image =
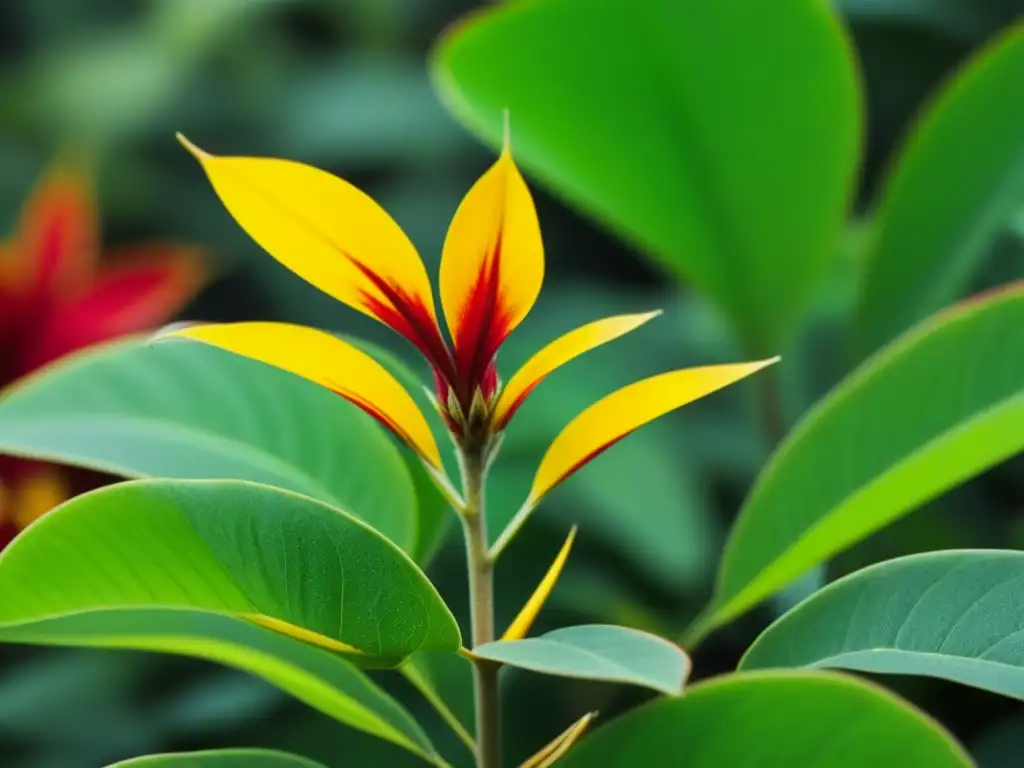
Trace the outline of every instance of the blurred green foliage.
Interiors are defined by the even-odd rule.
[[[38,170],[57,152],[85,153],[95,161],[108,243],[180,237],[206,245],[222,276],[188,314],[202,319],[287,319],[371,338],[406,358],[407,351],[380,327],[341,308],[264,257],[223,211],[199,170],[172,139],[178,129],[214,152],[288,156],[335,171],[368,191],[396,216],[434,270],[447,223],[461,196],[492,157],[447,116],[430,88],[425,57],[437,35],[476,4],[467,0],[7,0],[0,9],[0,225],[8,226]],[[508,621],[539,578],[573,521],[581,525],[580,541],[537,633],[574,620],[619,622],[675,634],[707,599],[725,531],[768,452],[746,391],[726,391],[626,440],[555,493],[501,562],[498,624]],[[0,764],[17,768],[87,768],[146,752],[239,745],[289,748],[335,767],[354,763],[356,754],[391,765],[414,764],[397,749],[342,728],[257,680],[199,662],[147,655],[29,650],[0,647]],[[541,192],[535,192],[545,233],[549,277],[536,310],[510,341],[500,365],[507,371],[552,335],[611,312],[666,307],[666,316],[614,350],[597,350],[552,377],[524,407],[509,433],[490,504],[496,519],[511,516],[543,448],[574,411],[626,381],[673,367],[740,358],[738,340],[708,301],[657,274],[638,254]],[[1020,0],[837,0],[851,29],[866,86],[867,144],[858,215],[878,189],[892,153],[925,99],[964,60],[1023,11]],[[1017,458],[838,557],[829,570],[838,575],[889,556],[949,546],[1024,546],[1024,464]],[[853,267],[871,221],[851,228],[781,371],[786,420],[792,422],[846,371],[852,357],[843,321],[854,305]],[[644,693],[510,672],[506,678],[509,744],[541,744],[586,710],[601,709],[605,718],[645,697]],[[1021,704],[931,681],[896,681],[897,690],[937,716],[991,768],[1024,749]],[[1024,275],[1024,227],[1017,226],[982,260],[969,281],[978,289]],[[739,622],[699,654],[694,667],[705,674],[730,668],[777,603]],[[443,542],[430,573],[456,612],[465,610],[460,542]],[[443,748],[452,738],[410,686],[401,681],[390,686]],[[639,501],[626,484],[645,489]]]

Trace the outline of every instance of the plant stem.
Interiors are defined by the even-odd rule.
[[[772,450],[786,437],[787,428],[782,406],[781,396],[777,376],[773,367],[769,367],[754,378],[757,386],[758,407],[760,414],[764,435]]]
[[[480,452],[467,452],[462,458],[464,504],[462,518],[466,540],[473,648],[494,639],[493,598],[493,561],[488,552],[488,542],[483,489],[486,470],[485,461]],[[500,764],[500,731],[498,677],[499,665],[483,659],[473,659],[476,719],[477,755],[477,768],[498,768]]]

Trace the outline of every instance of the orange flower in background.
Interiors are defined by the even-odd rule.
[[[179,137],[203,166],[222,202],[247,233],[275,259],[320,290],[391,327],[415,346],[434,370],[437,406],[454,438],[466,450],[487,454],[524,400],[549,373],[581,354],[636,329],[659,312],[608,317],[577,328],[545,346],[503,385],[495,367],[501,344],[526,316],[540,292],[544,271],[543,244],[533,200],[506,144],[497,161],[471,188],[454,214],[442,252],[439,292],[450,343],[441,330],[426,269],[410,240],[384,209],[351,184],[324,171],[283,159],[213,156]],[[412,397],[380,363],[354,345],[322,331],[285,323],[245,322],[188,327],[168,335],[200,341],[274,366],[316,382],[359,405],[409,444],[440,481],[445,480],[436,439]],[[741,379],[775,360],[687,369],[648,378],[613,393],[578,415],[554,441],[543,458],[524,508],[495,545],[496,554],[541,498],[557,484],[633,430],[659,416]]]
[[[88,179],[64,166],[54,168],[43,178],[27,202],[13,237],[0,244],[0,387],[60,357],[96,343],[162,325],[193,298],[203,281],[204,271],[196,249],[185,246],[156,244],[128,249],[99,263],[99,221]],[[57,466],[0,456],[0,549],[7,544],[16,532],[69,495],[68,483]]]

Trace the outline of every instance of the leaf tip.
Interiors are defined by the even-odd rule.
[[[578,530],[577,526],[573,524],[562,546],[548,570],[534,592],[500,638],[502,641],[521,640],[526,636],[534,621],[550,595],[565,565]]]

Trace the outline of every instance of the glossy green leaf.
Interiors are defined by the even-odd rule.
[[[1024,449],[1024,288],[1023,284],[963,304],[928,320],[860,367],[814,408],[777,451],[753,488],[734,526],[725,549],[713,603],[691,634],[691,639],[745,611],[815,565],[937,495]]]
[[[264,679],[338,721],[401,746],[429,760],[436,759],[430,741],[410,715],[362,673],[341,656],[243,620],[222,614],[188,609],[156,608],[109,609],[98,608],[61,616],[0,625],[0,642],[25,644],[124,649],[188,655],[238,668]]]
[[[629,768],[660,765],[693,768],[722,768],[729,765],[750,768],[860,768],[867,766],[899,766],[903,768],[970,768],[971,760],[942,728],[924,714],[874,685],[836,674],[800,672],[767,672],[724,676],[691,687],[683,697],[658,700],[624,715],[586,737],[558,764],[560,768]]]
[[[405,461],[414,485],[417,503],[417,540],[411,554],[418,563],[425,565],[430,561],[443,540],[454,512],[431,478],[418,455],[403,443],[399,443],[399,449]],[[424,381],[403,360],[382,346],[349,336],[342,336],[345,340],[361,348],[383,365],[405,388],[417,404],[436,436],[446,435],[446,428],[436,407],[430,400],[429,391]],[[450,440],[442,439],[439,445],[446,465],[451,467],[457,464]]]
[[[318,501],[267,486],[237,481],[169,481],[143,480],[116,485],[78,497],[41,518],[0,555],[0,624],[23,623],[74,612],[107,608],[182,607],[253,618],[329,648],[352,647],[354,660],[391,664],[419,650],[458,650],[461,638],[454,618],[426,577],[396,546],[360,521]]]
[[[809,0],[772,3],[759,0],[658,0],[636,3],[613,0],[537,0],[502,4],[456,25],[441,43],[435,59],[435,80],[450,109],[469,127],[497,144],[502,136],[502,110],[509,109],[513,150],[524,166],[570,200],[633,241],[680,276],[699,285],[724,307],[756,354],[773,354],[800,318],[814,289],[823,277],[851,197],[860,143],[860,93],[851,51],[837,18],[825,3]]]
[[[262,364],[200,345],[167,343],[151,345],[133,339],[82,353],[20,383],[0,398],[0,451],[78,465],[129,477],[154,476],[195,479],[242,479],[269,484],[316,498],[353,513],[410,552],[417,541],[416,498],[412,479],[396,446],[367,414],[335,395],[304,380]]]
[[[1024,96],[1024,27],[1018,26],[975,59],[938,97],[920,121],[895,164],[880,201],[873,245],[866,254],[857,321],[860,346],[868,352],[961,294],[974,267],[987,252],[1011,215],[1024,204],[1024,110],[1019,109]]]
[[[1024,700],[1024,617],[1017,608],[1024,593],[1024,553],[1013,551],[951,551],[915,555],[888,561],[858,571],[817,592],[770,626],[753,644],[740,664],[745,670],[772,667],[837,667],[879,673],[924,675],[943,678]]]
[[[472,650],[475,655],[512,666],[547,674],[636,685],[653,689],[671,695],[680,694],[691,669],[690,660],[683,650],[671,642],[652,634],[624,627],[608,625],[584,625],[556,630],[540,636],[513,641],[498,641],[484,644]]]
[[[461,654],[437,652],[422,652],[412,655],[398,670],[420,693],[436,711],[438,715],[471,752],[475,751],[474,737],[473,664]]]
[[[112,764],[106,768],[284,768],[324,768],[321,764],[300,756],[275,750],[253,749],[225,749],[184,753],[151,755],[122,761]]]

